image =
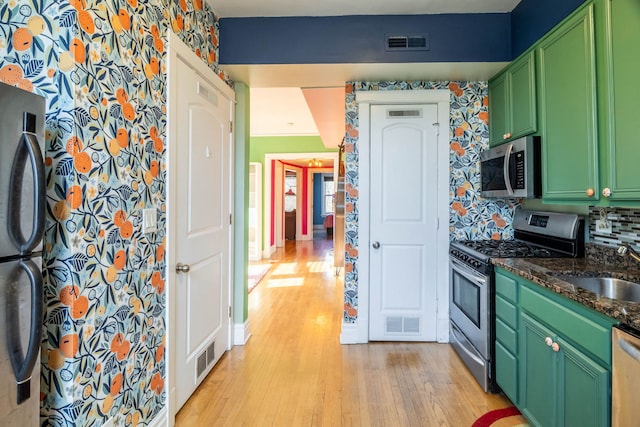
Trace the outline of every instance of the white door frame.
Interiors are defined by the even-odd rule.
[[[262,169],[262,163],[258,162],[250,162],[249,168],[254,167],[255,171],[253,179],[250,172],[249,175],[249,186],[253,185],[254,189],[253,193],[256,219],[255,230],[255,242],[253,243],[255,246],[255,251],[253,252],[249,249],[248,260],[251,261],[259,261],[262,257],[262,244],[261,244],[263,236],[262,229],[263,214],[262,203],[262,196],[263,198],[262,189],[263,180]],[[251,247],[252,243],[250,240],[247,246]],[[252,192],[250,189],[250,197]],[[249,228],[251,228],[251,224],[249,224]]]
[[[336,180],[339,164],[339,152],[294,153],[269,153],[265,154],[264,167],[264,202],[263,206],[264,212],[263,230],[264,234],[263,243],[263,258],[269,258],[275,251],[276,245],[271,246],[271,216],[272,182],[271,178],[272,170],[271,164],[273,160],[291,160],[311,158],[333,159],[334,176]],[[302,240],[313,238],[313,225],[312,211],[310,208],[307,213],[309,218],[307,220],[310,225],[307,235],[301,237]],[[275,214],[276,224],[282,223],[282,214],[281,209],[276,209]],[[297,220],[297,224],[301,224],[301,211],[300,207],[302,202],[298,197]],[[276,187],[276,207],[278,206],[277,199],[282,196],[281,192]],[[298,189],[301,185],[301,174],[298,174]],[[276,227],[276,244],[278,239],[278,227]],[[310,199],[313,200],[312,191],[306,193],[311,195]]]
[[[356,100],[359,106],[359,132],[358,147],[359,155],[358,242],[358,318],[355,324],[343,323],[340,341],[344,344],[369,342],[370,248],[370,162],[370,105],[413,104],[437,104],[439,129],[437,144],[437,159],[438,169],[436,206],[438,222],[437,239],[437,282],[436,286],[437,306],[437,342],[448,342],[449,256],[448,257],[449,237],[449,146],[450,90],[437,90],[377,91],[356,91]]]
[[[226,98],[231,102],[235,102],[235,92],[221,80],[219,76],[212,70],[173,32],[169,30],[168,65],[167,109],[167,156],[166,160],[167,188],[166,204],[167,208],[166,233],[166,269],[165,273],[167,288],[166,315],[165,319],[167,334],[165,359],[167,392],[166,411],[166,423],[161,422],[157,424],[171,427],[175,424],[176,404],[175,366],[176,302],[177,292],[176,288],[175,271],[176,259],[174,230],[176,230],[177,213],[176,192],[176,177],[179,171],[175,170],[178,135],[174,111],[177,100],[177,94],[171,89],[176,87],[176,75],[175,68],[179,57],[204,77]],[[233,297],[232,284],[234,281],[233,270],[234,254],[233,248],[234,224],[229,227],[229,298],[228,305],[233,308]],[[234,212],[234,154],[233,135],[230,134],[229,148],[230,162],[229,208],[232,216]],[[229,346],[233,345],[233,322],[229,321]],[[230,119],[233,123],[234,109],[231,105],[231,115]]]

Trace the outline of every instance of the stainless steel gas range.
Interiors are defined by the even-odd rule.
[[[518,208],[515,212],[513,220],[514,240],[453,241],[450,245],[450,343],[486,392],[498,392],[493,373],[495,369],[494,351],[495,345],[495,318],[494,314],[495,294],[493,267],[490,258],[531,258],[584,257],[584,220],[580,215],[527,210]]]

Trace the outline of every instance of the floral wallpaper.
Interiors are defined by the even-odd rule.
[[[359,121],[358,116],[358,105],[355,98],[355,91],[414,90],[449,89],[451,94],[449,131],[450,143],[450,239],[455,240],[467,240],[512,238],[511,220],[514,208],[517,204],[516,200],[495,201],[483,200],[479,195],[478,166],[479,152],[488,146],[488,88],[486,82],[349,82],[346,87],[345,200],[345,274],[344,323],[355,323],[358,315],[358,166],[359,159],[358,150]]]
[[[46,131],[47,215],[43,268],[45,280],[45,331],[42,344],[41,426],[99,426],[113,417],[116,425],[147,425],[164,406],[166,391],[165,340],[165,256],[167,39],[169,30],[175,32],[230,85],[228,77],[218,69],[218,19],[202,0],[163,1],[159,0],[0,0],[0,80],[47,97]],[[141,211],[144,207],[157,210],[158,232],[142,234]]]

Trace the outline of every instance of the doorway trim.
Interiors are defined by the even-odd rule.
[[[358,175],[359,184],[358,213],[358,317],[356,323],[343,323],[340,341],[343,344],[368,343],[369,339],[370,265],[370,195],[372,190],[370,186],[370,126],[371,122],[370,111],[371,105],[418,104],[436,104],[438,108],[437,169],[437,197],[436,201],[438,225],[437,234],[437,265],[438,265],[436,290],[437,306],[437,342],[449,342],[448,326],[449,274],[448,250],[449,244],[449,147],[450,92],[447,88],[433,90],[379,91],[356,91],[356,100],[358,104],[359,124],[358,150],[359,154]]]
[[[282,188],[275,186],[275,194],[272,195],[272,168],[271,163],[275,160],[294,160],[304,158],[316,158],[329,159],[333,160],[334,179],[337,179],[339,163],[339,154],[336,150],[335,152],[285,153],[269,153],[265,154],[264,163],[264,186],[263,191],[264,197],[263,210],[264,208],[263,237],[263,258],[269,258],[275,251],[278,240],[278,230],[282,232],[281,228],[276,227],[276,242],[272,247],[271,243],[271,222],[272,200],[279,200],[282,196]],[[275,219],[277,224],[282,222],[282,214],[281,209],[275,209]],[[301,213],[300,204],[304,202],[299,199],[297,211],[297,224],[301,224]],[[309,208],[307,221],[312,225],[313,219]],[[298,188],[301,188],[302,182],[301,174],[298,174]],[[311,226],[309,233],[312,239],[313,231]],[[313,201],[312,192],[306,191],[312,196],[308,198]],[[274,179],[279,179],[276,175]],[[275,206],[278,207],[277,201]]]
[[[198,73],[206,78],[227,99],[235,102],[235,91],[224,83],[216,73],[211,69],[173,32],[169,30],[168,37],[168,55],[167,116],[166,145],[167,149],[166,166],[167,191],[166,202],[167,217],[166,222],[166,253],[165,276],[167,297],[165,318],[166,328],[166,347],[165,357],[167,393],[166,402],[166,426],[171,427],[175,424],[176,407],[175,354],[176,317],[177,313],[176,303],[177,289],[171,269],[175,268],[176,262],[174,229],[176,229],[177,214],[176,191],[176,176],[179,172],[175,169],[178,138],[177,122],[175,124],[175,114],[171,113],[175,109],[176,97],[176,73],[175,69],[179,56]],[[229,278],[228,303],[229,307],[233,307],[234,259],[234,224],[229,227]],[[233,134],[230,134],[229,149],[230,162],[229,201],[229,207],[232,217],[234,213],[234,194],[235,182]],[[230,317],[228,332],[229,347],[233,346],[233,321]],[[234,110],[232,106],[230,121],[233,122]]]

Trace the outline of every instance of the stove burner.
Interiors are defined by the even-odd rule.
[[[484,274],[488,274],[492,269],[490,258],[562,258],[572,255],[543,246],[538,245],[522,240],[480,240],[478,241],[456,241],[451,243],[450,253],[451,257],[456,259],[477,271]]]
[[[490,258],[506,258],[547,257],[545,258],[562,256],[558,252],[542,247],[533,245],[525,242],[512,240],[485,240],[481,241],[468,241],[458,242],[477,252]]]

